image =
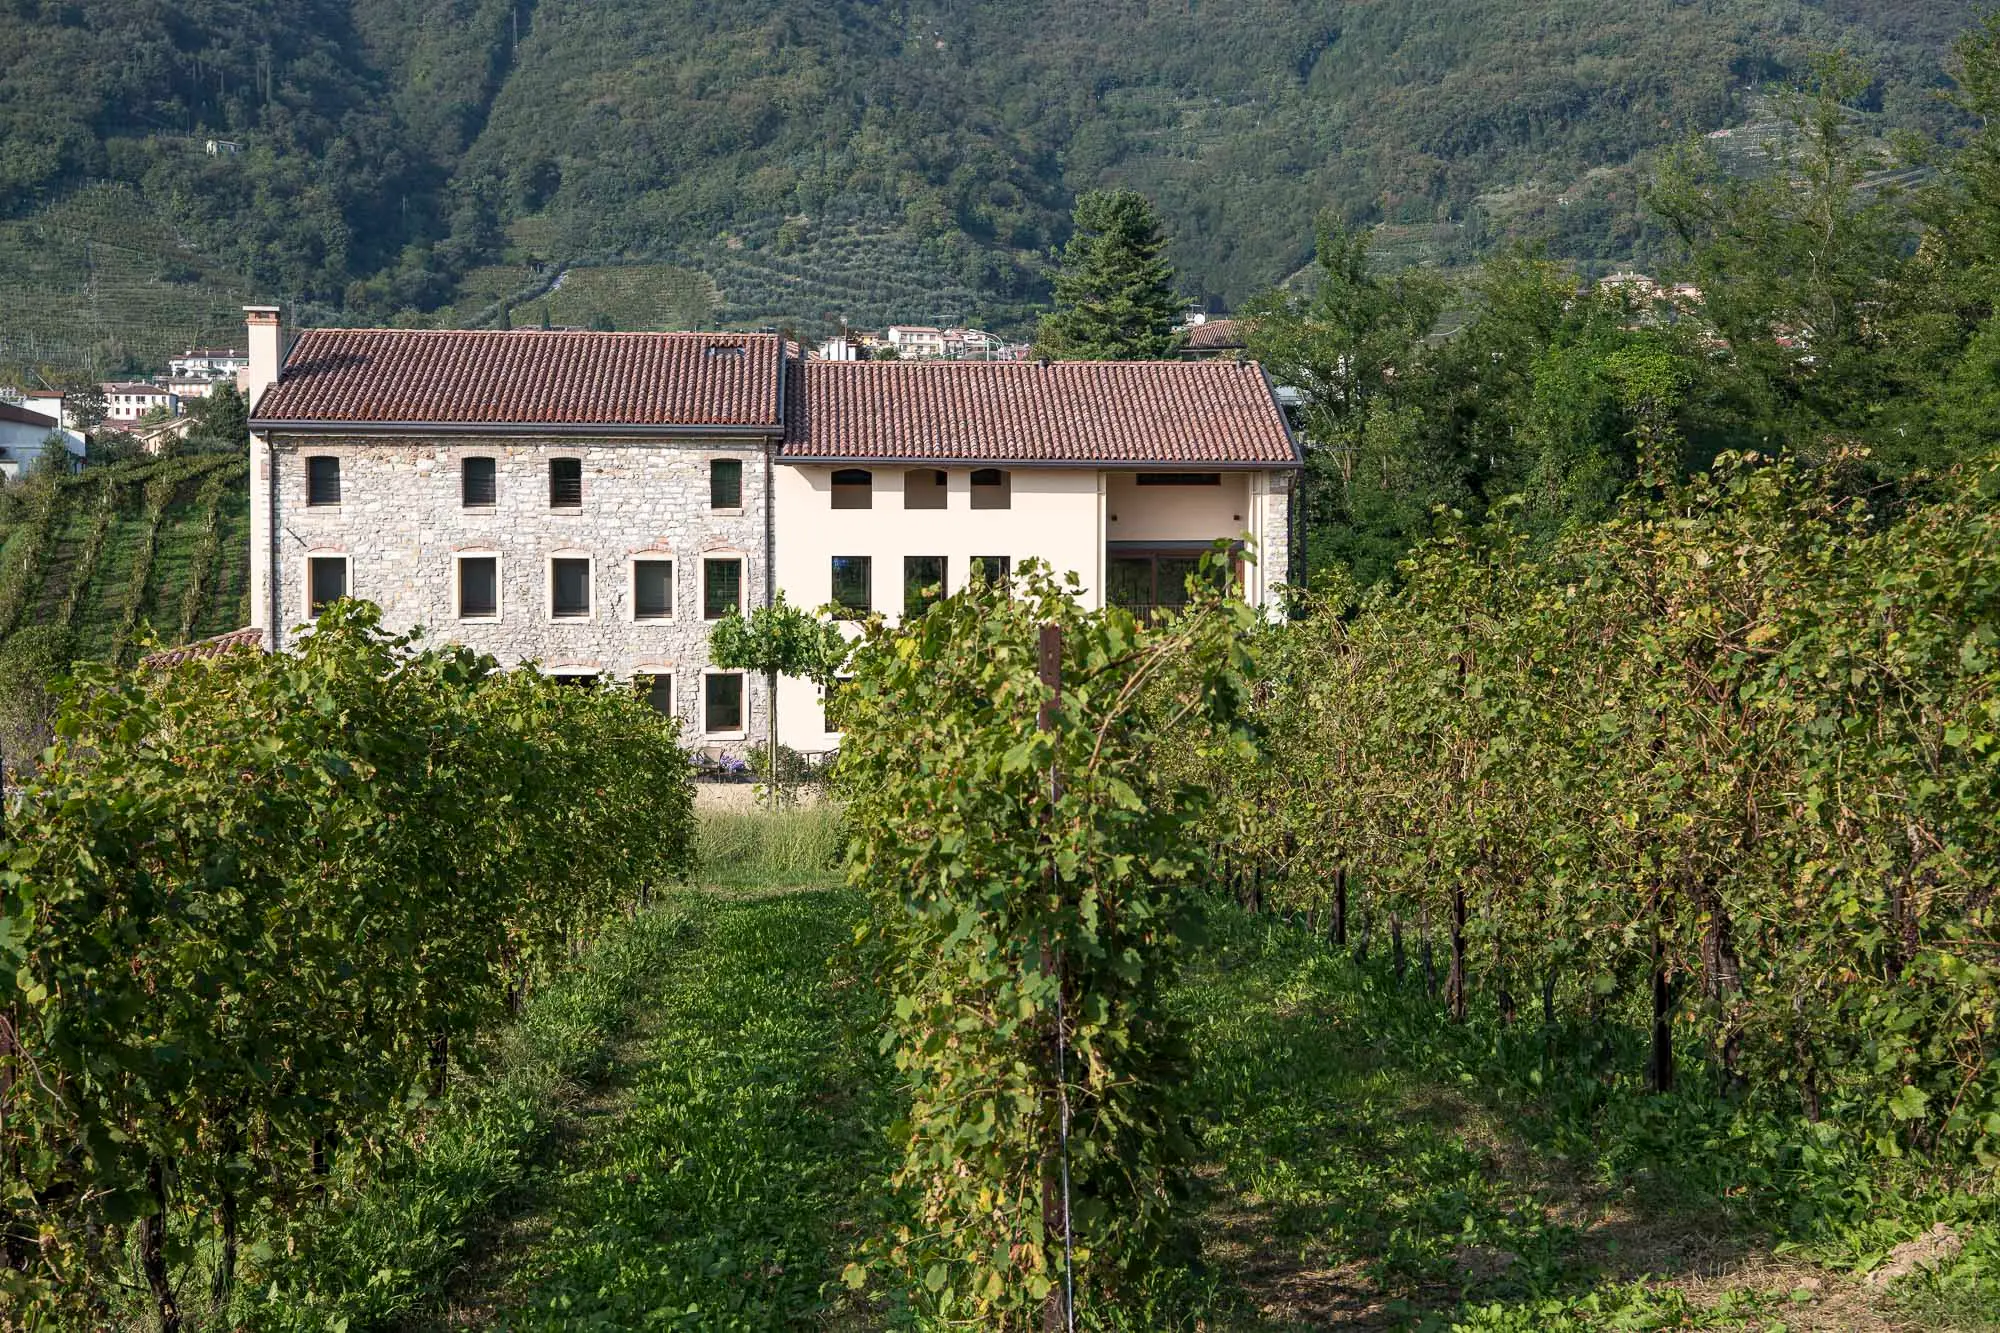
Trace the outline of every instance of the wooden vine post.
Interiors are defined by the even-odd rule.
[[[1045,940],[1042,960],[1044,971],[1055,974],[1057,989],[1052,1043],[1057,1082],[1058,1139],[1043,1174],[1043,1220],[1045,1237],[1061,1236],[1064,1269],[1060,1281],[1052,1285],[1043,1307],[1043,1333],[1071,1333],[1074,1328],[1074,1288],[1069,1201],[1068,1121],[1069,1109],[1066,1068],[1067,979],[1062,951]],[[1050,691],[1038,714],[1038,731],[1054,732],[1056,713],[1061,701],[1061,626],[1053,622],[1041,625],[1038,645],[1040,682]],[[1060,766],[1052,755],[1048,779],[1052,826],[1063,794]],[[1043,868],[1045,888],[1051,895],[1057,891],[1056,869],[1052,855]]]

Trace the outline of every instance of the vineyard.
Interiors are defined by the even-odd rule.
[[[834,805],[694,819],[684,752],[635,697],[576,689],[381,634],[367,606],[337,607],[294,659],[244,653],[166,673],[90,666],[0,851],[8,1027],[5,1235],[9,1297],[53,1327],[984,1328],[1205,1329],[1987,1329],[2000,1302],[2000,1076],[1994,1072],[2000,487],[1991,462],[1853,498],[1842,458],[1814,469],[1731,456],[1684,484],[1648,472],[1607,521],[1534,547],[1506,518],[1441,530],[1388,589],[1318,588],[1275,625],[1228,597],[1217,564],[1191,580],[1188,607],[1150,622],[1085,608],[1039,564],[947,599],[901,629],[865,626],[833,705],[846,734]]]
[[[96,1326],[131,1303],[129,1258],[161,1328],[184,1327],[183,1308],[226,1310],[239,1279],[311,1328],[355,1298],[315,1286],[312,1266],[277,1275],[272,1256],[297,1250],[300,1228],[338,1226],[333,1199],[388,1151],[502,1014],[521,1007],[605,923],[688,870],[693,852],[688,761],[656,714],[630,695],[568,691],[532,673],[503,674],[462,650],[424,650],[380,632],[371,609],[331,612],[296,658],[242,652],[149,674],[85,667],[53,750],[11,814],[0,910],[10,981],[0,1000],[7,1042],[0,1070],[0,1152],[9,1166],[0,1237],[9,1307],[33,1319]]]
[[[0,521],[0,641],[28,626],[64,631],[74,657],[129,664],[149,639],[171,645],[236,629],[247,623],[247,461],[231,454],[197,454],[161,460],[134,460],[20,487],[10,497],[8,516]]]

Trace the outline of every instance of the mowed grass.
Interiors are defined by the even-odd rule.
[[[1990,1329],[1996,1276],[1978,1256],[1994,1248],[1994,1203],[1933,1188],[1918,1175],[1843,1155],[1807,1124],[1732,1106],[1700,1087],[1663,1099],[1643,1092],[1639,1035],[1607,1028],[1542,1030],[1534,1011],[1504,1029],[1492,1012],[1454,1026],[1427,995],[1417,958],[1399,980],[1377,946],[1367,965],[1289,925],[1218,907],[1211,941],[1193,962],[1173,1001],[1189,1023],[1196,1059],[1192,1091],[1204,1147],[1199,1203],[1204,1262],[1226,1280],[1209,1328],[1586,1329]],[[1858,1272],[1945,1216],[1967,1237],[1967,1261],[1945,1275],[1871,1288]]]
[[[869,1203],[886,1171],[887,1067],[874,1048],[880,1017],[875,997],[857,978],[848,951],[863,908],[855,895],[831,890],[735,895],[708,890],[675,899],[701,937],[661,972],[618,1073],[561,1162],[533,1186],[513,1231],[519,1248],[498,1265],[476,1322],[512,1329],[661,1329],[754,1330],[810,1326],[836,1307],[839,1274],[864,1233]]]

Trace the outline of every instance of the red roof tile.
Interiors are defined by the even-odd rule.
[[[1260,366],[1218,361],[999,363],[807,362],[791,366],[790,408],[781,461],[894,460],[1296,466],[1300,458]]]
[[[779,428],[780,344],[773,335],[520,331],[313,330],[299,335],[277,384],[267,392],[255,411],[258,423],[317,423]]]
[[[1211,319],[1189,329],[1183,346],[1186,350],[1199,351],[1231,350],[1244,347],[1247,330],[1243,321],[1232,319]]]
[[[150,654],[141,660],[141,665],[150,668],[166,668],[195,660],[217,658],[230,652],[244,649],[262,651],[264,644],[264,631],[253,628],[243,628],[210,638],[193,642]]]

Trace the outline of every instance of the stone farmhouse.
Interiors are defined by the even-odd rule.
[[[896,617],[923,609],[926,587],[959,588],[979,570],[1001,577],[1032,556],[1079,576],[1087,599],[1148,609],[1184,599],[1184,579],[1214,540],[1239,540],[1258,554],[1237,565],[1247,598],[1271,609],[1291,567],[1298,449],[1259,366],[1233,363],[887,363],[815,361],[772,334],[314,330],[288,340],[275,307],[250,307],[252,623],[271,649],[289,647],[318,608],[349,594],[379,603],[386,621],[568,678],[632,680],[700,746],[741,750],[763,735],[763,681],[710,666],[706,639],[715,620],[783,593],[795,604]],[[837,745],[809,682],[780,684],[782,743],[809,752]]]

